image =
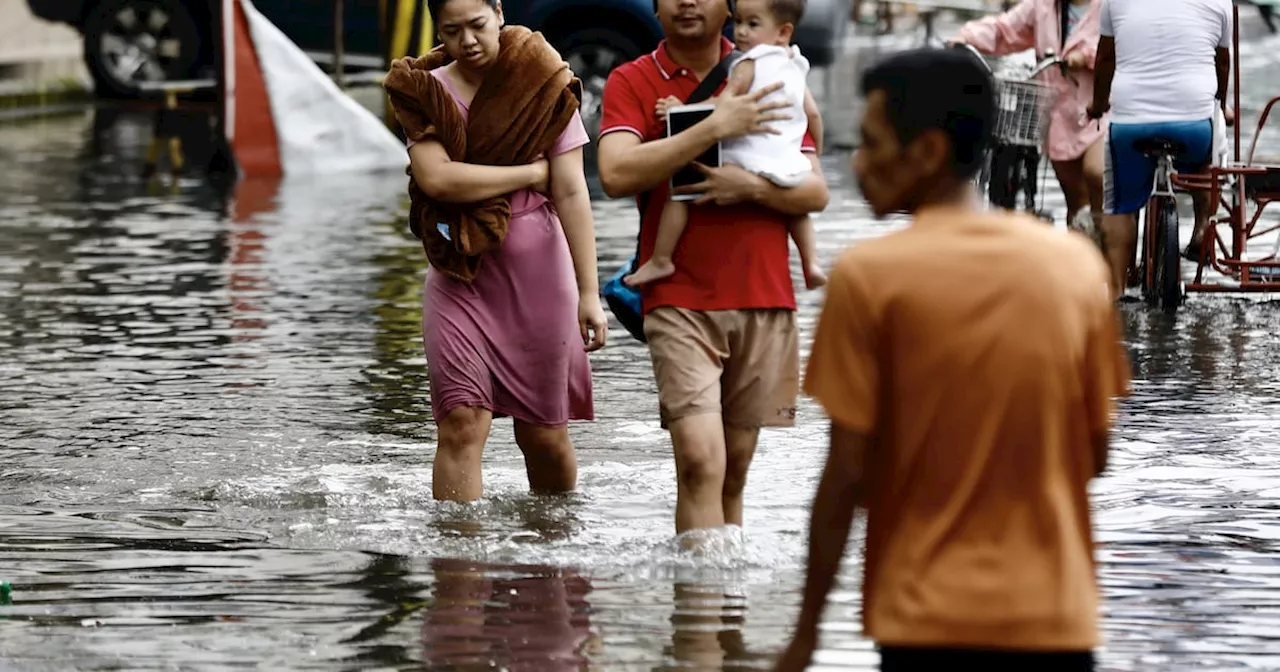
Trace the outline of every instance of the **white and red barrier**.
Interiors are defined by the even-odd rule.
[[[297,46],[247,0],[221,0],[221,119],[227,143],[242,177],[272,177],[404,169],[408,162],[405,146],[376,115],[348,96]]]

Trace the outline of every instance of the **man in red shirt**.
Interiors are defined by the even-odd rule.
[[[805,138],[814,172],[804,184],[786,190],[738,167],[702,168],[706,181],[689,189],[704,194],[690,209],[689,224],[675,253],[676,274],[643,288],[644,326],[658,388],[661,421],[671,434],[677,469],[676,532],[742,524],[742,495],[760,427],[793,425],[799,384],[799,363],[794,291],[789,267],[788,218],[825,209],[829,194],[810,138]],[[778,119],[780,103],[760,102],[777,86],[738,96],[720,96],[713,114],[689,129],[668,139],[654,109],[659,99],[670,95],[685,101],[733,45],[720,34],[730,15],[729,0],[657,0],[657,13],[665,38],[655,51],[614,69],[605,85],[598,155],[599,173],[605,192],[612,197],[634,196],[646,206],[641,218],[640,262],[652,255],[658,223],[672,175],[718,141],[754,132],[766,132],[767,122]]]

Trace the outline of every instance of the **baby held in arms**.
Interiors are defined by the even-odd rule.
[[[745,53],[731,68],[725,88],[725,94],[740,95],[782,81],[783,87],[767,96],[764,100],[784,99],[791,105],[781,110],[789,118],[769,123],[776,133],[758,133],[724,141],[721,148],[722,162],[735,164],[784,188],[798,187],[809,175],[813,168],[801,148],[806,131],[816,139],[820,155],[823,132],[821,117],[806,83],[809,63],[790,42],[804,10],[805,0],[738,0],[735,12],[735,45]],[[688,205],[681,201],[668,201],[662,211],[653,255],[623,282],[631,287],[669,277],[675,270],[672,255],[688,223]],[[792,219],[788,229],[799,251],[806,287],[812,289],[825,285],[826,277],[817,261],[813,227],[809,216]],[[682,104],[674,96],[657,101],[656,114],[665,121],[668,108]]]

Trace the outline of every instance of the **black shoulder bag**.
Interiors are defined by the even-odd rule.
[[[646,342],[643,327],[643,316],[640,292],[626,285],[622,281],[624,277],[635,272],[639,264],[640,233],[637,232],[636,253],[602,287],[601,294],[612,312],[625,329],[636,339],[641,342]],[[691,104],[705,101],[726,81],[730,68],[742,56],[741,52],[735,49],[719,62],[690,95],[685,102]],[[637,199],[642,228],[643,218],[651,197],[651,192],[643,192]]]

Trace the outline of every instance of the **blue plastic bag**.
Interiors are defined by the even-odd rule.
[[[601,290],[601,295],[622,326],[637,340],[643,343],[647,342],[643,328],[644,319],[642,309],[641,296],[639,292],[623,283],[623,278],[635,271],[638,266],[638,257],[634,255],[604,285]]]

